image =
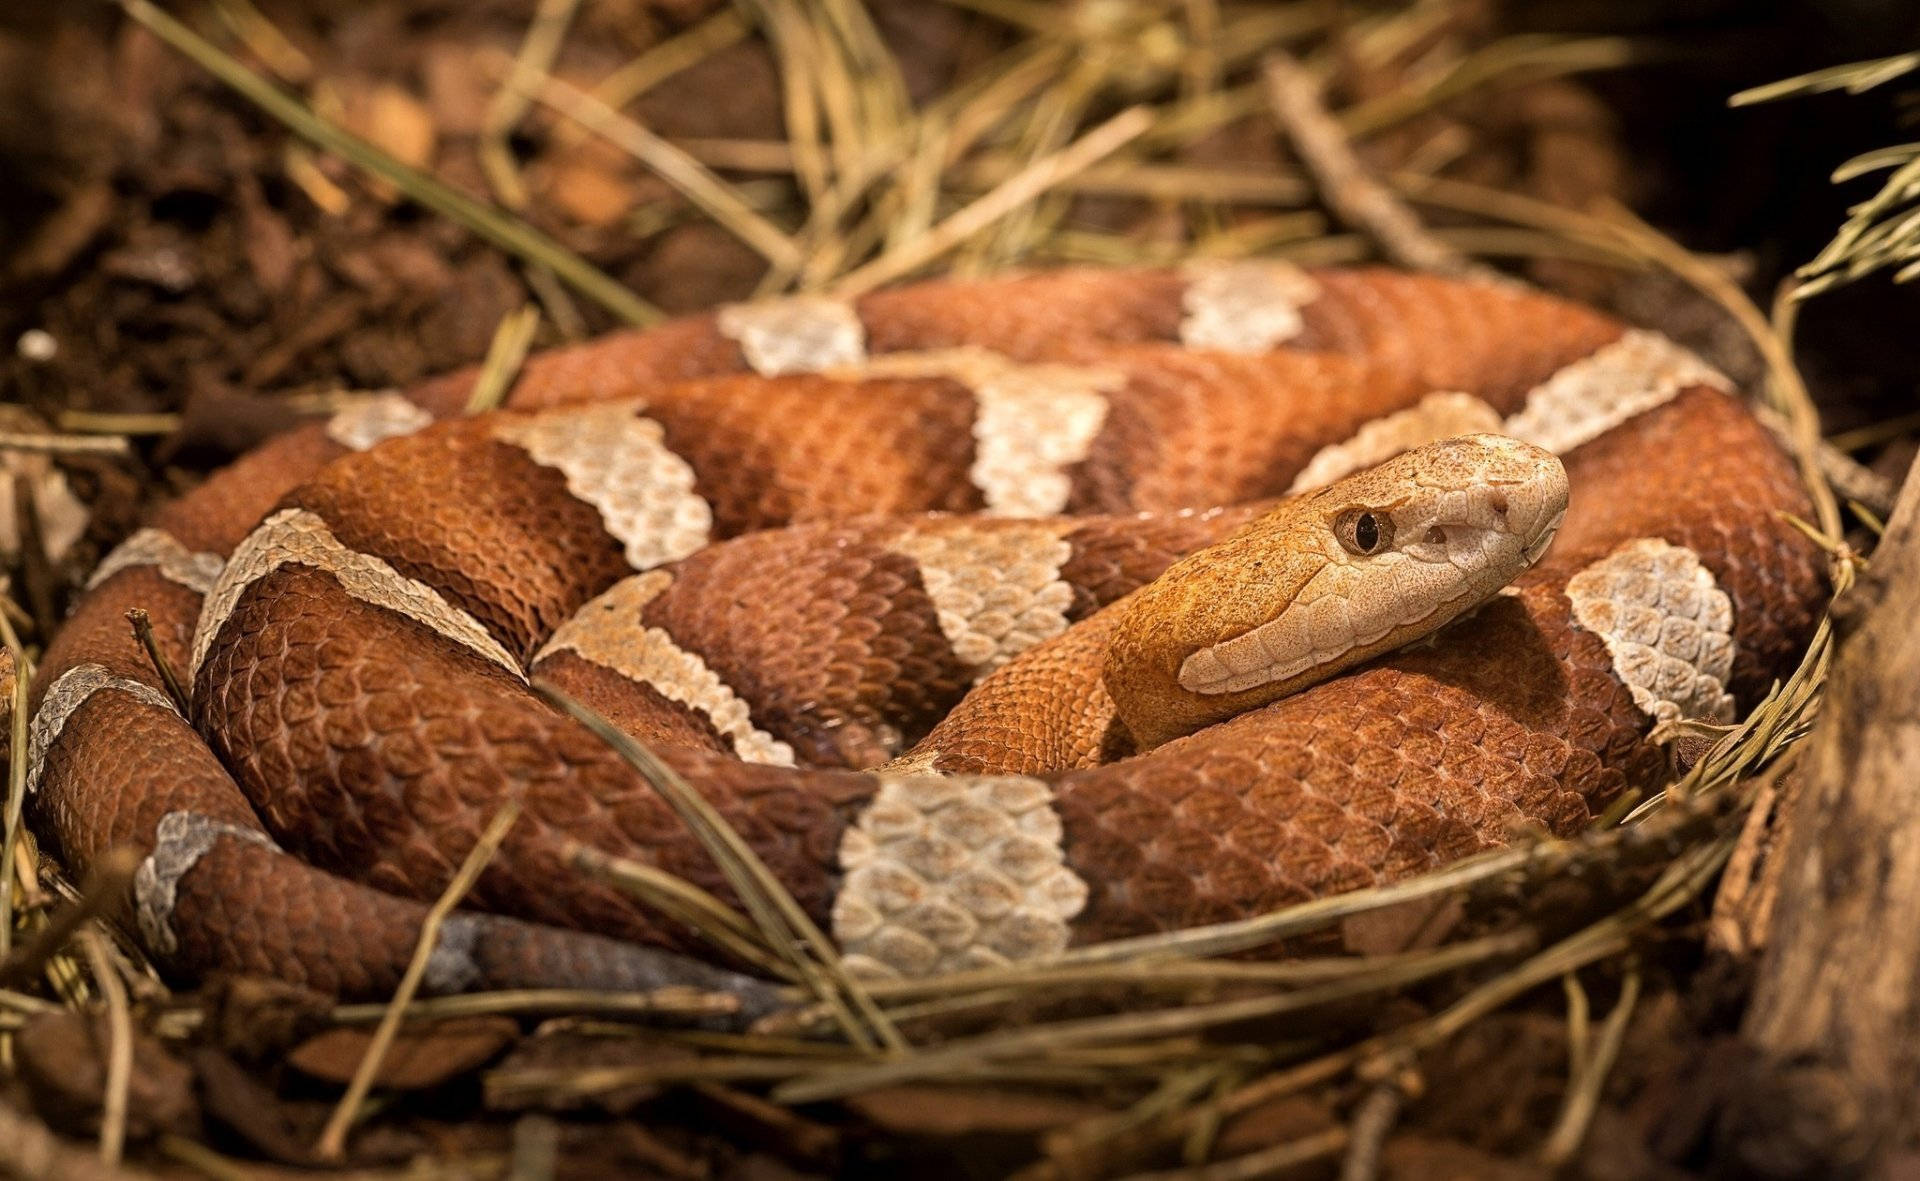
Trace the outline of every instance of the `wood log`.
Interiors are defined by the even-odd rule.
[[[1817,722],[1800,761],[1801,800],[1782,853],[1784,864],[1771,939],[1761,963],[1741,1037],[1754,1053],[1754,1067],[1725,1107],[1720,1139],[1729,1166],[1742,1173],[1774,1177],[1824,1177],[1872,1174],[1888,1153],[1911,1139],[1920,1093],[1920,625],[1920,465],[1918,461],[1904,484],[1883,538],[1864,577],[1833,608],[1837,653]]]

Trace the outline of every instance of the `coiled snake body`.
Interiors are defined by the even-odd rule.
[[[29,755],[35,817],[76,869],[120,843],[147,848],[130,907],[146,945],[174,972],[263,971],[350,996],[389,991],[407,961],[424,910],[510,793],[525,809],[434,955],[428,988],[746,982],[684,959],[686,933],[568,864],[577,844],[650,862],[724,895],[715,867],[656,794],[606,746],[528,689],[529,671],[553,682],[656,750],[720,809],[861,970],[910,974],[1044,956],[1070,944],[1230,918],[1422,870],[1500,841],[1516,816],[1565,834],[1667,766],[1648,734],[1661,718],[1731,719],[1798,656],[1823,601],[1818,552],[1781,517],[1806,510],[1789,462],[1716,373],[1661,337],[1515,286],[1236,262],[1165,271],[1065,271],[748,305],[533,358],[501,413],[454,418],[472,379],[459,374],[273,440],[176,502],[110,557],[42,663]],[[165,656],[192,679],[183,717],[122,619],[136,605],[154,616]],[[1411,638],[1420,641],[1334,677],[1331,671]]]

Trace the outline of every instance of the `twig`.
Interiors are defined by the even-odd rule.
[[[1840,451],[1850,454],[1867,447],[1885,443],[1920,429],[1920,412],[1911,412],[1860,427],[1836,433],[1828,437],[1827,442]]]
[[[1796,460],[1821,529],[1836,537],[1843,533],[1838,505],[1820,472],[1816,455],[1820,440],[1819,415],[1793,359],[1790,340],[1732,277],[1650,226],[1618,202],[1604,201],[1602,205],[1623,238],[1723,307],[1746,332],[1766,362],[1771,380],[1766,392],[1791,426]],[[1787,287],[1776,301],[1777,312],[1790,317],[1794,291]]]
[[[465,412],[470,415],[492,410],[501,405],[525,361],[541,320],[539,308],[532,304],[524,304],[503,317],[497,326],[465,407]]]
[[[159,647],[149,614],[144,608],[131,608],[125,613],[136,639],[144,649],[175,705],[183,717],[191,716],[190,698],[171,663]]]
[[[550,270],[540,265],[528,263],[522,266],[523,277],[547,315],[563,338],[570,342],[584,339],[589,333],[588,327],[573,298]]]
[[[1346,918],[1408,901],[1449,893],[1518,872],[1546,870],[1563,863],[1581,850],[1576,841],[1540,840],[1474,855],[1443,869],[1400,882],[1312,900],[1250,918],[1070,948],[1052,962],[1056,964],[1106,964],[1170,955],[1195,957],[1225,955],[1270,945],[1289,937],[1326,928]],[[1586,840],[1588,852],[1631,837],[1624,833],[1612,833]]]
[[[344,1155],[346,1137],[396,1035],[405,1012],[421,982],[446,918],[471,888],[499,848],[521,811],[519,800],[510,799],[500,807],[424,919],[415,951],[383,1018],[375,1032],[349,1086],[332,1113],[316,1145],[316,1154],[323,1159],[338,1160]]]
[[[1130,162],[1093,166],[1077,176],[1060,179],[1055,189],[1064,192],[1133,196],[1162,200],[1209,200],[1246,205],[1291,207],[1311,199],[1312,186],[1293,175],[1238,168]],[[717,138],[682,138],[671,141],[703,164],[736,171],[787,174],[795,171],[793,148],[784,141]],[[981,155],[950,169],[945,181],[960,188],[986,189],[1005,181],[1022,167],[1018,159],[1006,152]]]
[[[1342,112],[1338,119],[1349,136],[1362,139],[1455,97],[1508,76],[1513,83],[1534,83],[1565,74],[1620,68],[1650,59],[1649,45],[1625,37],[1609,36],[1568,40],[1555,36],[1519,33],[1488,44],[1459,59],[1438,78],[1421,77],[1404,88],[1368,100]]]
[[[1599,1102],[1606,1079],[1620,1051],[1641,987],[1641,974],[1637,965],[1630,965],[1623,981],[1620,997],[1610,1012],[1584,1067],[1574,1073],[1560,1114],[1540,1154],[1541,1163],[1556,1170],[1569,1163],[1581,1146]]]
[[[1569,1055],[1569,1076],[1577,1077],[1584,1072],[1590,1059],[1591,1015],[1590,999],[1576,972],[1569,972],[1562,977],[1563,992],[1567,1002],[1566,1024]]]
[[[17,532],[20,579],[37,634],[44,639],[52,634],[59,622],[55,604],[55,578],[46,544],[46,537],[33,482],[22,471],[13,477],[14,493],[15,527]]]
[[[633,324],[650,324],[665,318],[660,311],[564,246],[520,219],[484,203],[403,162],[325,118],[209,42],[148,0],[119,0],[129,16],[302,137],[396,186],[417,202],[461,224],[488,241],[522,259],[548,267],[564,281],[617,316]]]
[[[1761,103],[1793,95],[1814,94],[1842,89],[1855,95],[1920,68],[1920,51],[1822,69],[1744,90],[1728,98],[1728,106],[1736,107]]]
[[[1289,55],[1278,50],[1267,58],[1264,67],[1268,100],[1275,117],[1289,137],[1301,161],[1314,176],[1326,205],[1344,222],[1370,235],[1390,259],[1406,267],[1443,274],[1466,275],[1480,269],[1465,255],[1432,237],[1414,214],[1364,168],[1341,127],[1322,102],[1318,83]]]
[[[268,69],[285,81],[297,85],[311,81],[314,70],[312,61],[268,20],[250,0],[216,0],[213,9],[245,46],[265,63]]]
[[[1538,938],[1528,930],[1499,933],[1434,949],[1366,956],[1250,961],[1176,958],[1180,953],[1107,963],[1063,963],[1055,961],[947,973],[930,977],[877,981],[868,986],[875,998],[894,1005],[921,997],[1010,988],[1027,991],[1049,988],[1086,989],[1117,985],[1133,988],[1171,987],[1216,989],[1225,984],[1301,987],[1416,966],[1442,955],[1457,966],[1462,954],[1486,961],[1535,951]]]
[[[854,296],[903,276],[952,249],[1002,217],[1018,209],[1063,180],[1082,171],[1143,133],[1153,123],[1150,109],[1137,106],[1124,111],[1096,127],[1058,153],[1036,160],[978,199],[944,219],[925,234],[893,248],[837,280],[831,287],[837,295]]]
[[[21,987],[36,979],[49,961],[89,920],[106,915],[126,896],[142,858],[137,850],[130,847],[118,847],[97,860],[89,872],[78,899],[56,912],[30,941],[0,960],[0,988]]]
[[[1407,1097],[1407,1088],[1399,1077],[1390,1077],[1375,1084],[1361,1101],[1351,1121],[1349,1142],[1339,1175],[1341,1181],[1374,1181],[1379,1176],[1385,1142],[1399,1118]],[[1411,1073],[1402,1066],[1395,1074]]]
[[[124,1151],[133,1058],[133,1033],[127,991],[108,952],[105,938],[95,926],[88,925],[79,934],[95,981],[105,1001],[110,1036],[99,1142],[99,1157],[108,1166],[119,1165]]]

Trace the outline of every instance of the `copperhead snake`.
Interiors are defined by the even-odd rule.
[[[548,679],[654,749],[714,803],[863,972],[913,974],[1048,956],[1067,945],[1226,919],[1417,872],[1503,841],[1517,818],[1565,835],[1668,766],[1649,732],[1662,719],[1732,720],[1799,656],[1824,602],[1821,556],[1782,516],[1807,510],[1791,464],[1718,373],[1664,338],[1517,285],[1245,261],[1142,271],[1065,270],[750,304],[534,356],[500,412],[460,417],[473,374],[456,374],[276,437],[180,498],[107,558],[39,668],[29,756],[35,822],[75,870],[122,843],[148,851],[127,909],[145,945],[171,973],[264,972],[345,996],[385,995],[403,972],[425,910],[509,792],[525,811],[436,949],[426,988],[695,983],[753,993],[755,982],[700,962],[686,932],[567,864],[575,843],[653,864],[726,896],[713,864],[652,790],[593,735],[530,692],[529,672]],[[191,681],[184,717],[122,619],[136,605],[153,615],[164,656]]]

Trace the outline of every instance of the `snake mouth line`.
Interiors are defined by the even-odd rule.
[[[1567,514],[1564,506],[1543,529],[1540,534],[1523,552],[1523,558],[1527,567],[1532,567],[1543,557],[1557,536]]]

